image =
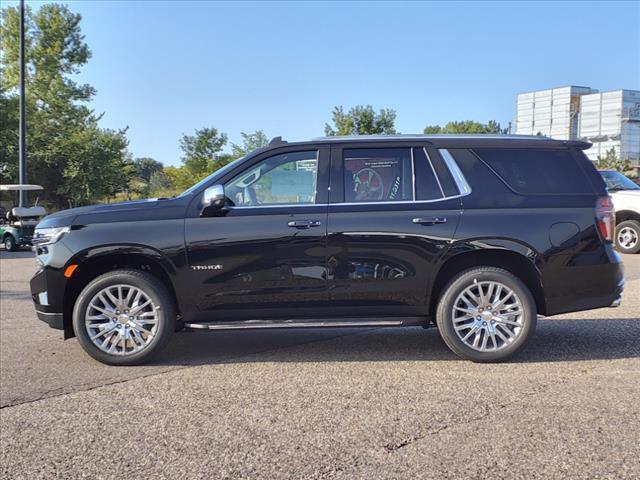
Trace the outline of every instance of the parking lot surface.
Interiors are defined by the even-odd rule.
[[[28,290],[28,280],[36,268],[31,252],[1,253],[0,260],[0,478],[258,478],[262,479],[293,478],[405,479],[410,478],[640,478],[640,255],[624,257],[627,283],[622,307],[540,319],[535,337],[523,354],[505,364],[475,364],[457,359],[442,343],[435,329],[308,330],[304,331],[177,333],[161,357],[151,365],[125,368],[102,366],[83,353],[76,340],[62,341],[62,335],[36,319]]]

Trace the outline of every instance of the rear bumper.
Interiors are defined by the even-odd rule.
[[[620,305],[625,282],[621,257],[608,245],[600,251],[573,255],[563,255],[550,259],[543,275],[543,284],[547,309],[546,315],[551,315]]]

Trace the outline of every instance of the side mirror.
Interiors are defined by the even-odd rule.
[[[226,198],[223,185],[214,185],[209,187],[204,191],[202,199],[202,207],[200,215],[202,217],[211,217],[220,215],[225,204]]]

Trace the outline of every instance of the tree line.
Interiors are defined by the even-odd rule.
[[[99,124],[102,115],[91,109],[91,102],[97,92],[91,85],[78,83],[74,77],[92,56],[81,30],[81,16],[62,4],[45,4],[36,10],[26,6],[25,23],[26,95],[28,170],[29,182],[43,185],[44,191],[41,200],[51,209],[68,208],[97,202],[174,195],[231,161],[269,143],[263,130],[242,134],[242,144],[229,143],[227,135],[214,127],[204,127],[178,139],[182,154],[180,166],[166,166],[153,158],[133,158],[128,149],[127,128],[115,129],[101,128]],[[18,93],[19,71],[19,13],[17,7],[7,7],[1,11],[0,43],[0,183],[18,183],[19,100]],[[324,129],[326,135],[396,134],[396,112],[391,109],[375,110],[369,105],[359,105],[346,110],[341,106],[335,107]],[[484,122],[468,121],[450,122],[443,126],[425,126],[424,133],[506,133],[497,121]]]

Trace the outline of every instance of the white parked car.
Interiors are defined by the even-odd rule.
[[[618,250],[624,253],[638,253],[640,250],[640,187],[626,176],[619,172],[614,170],[602,170],[600,172],[606,184],[608,190],[613,200],[616,216],[616,226],[615,243]]]

